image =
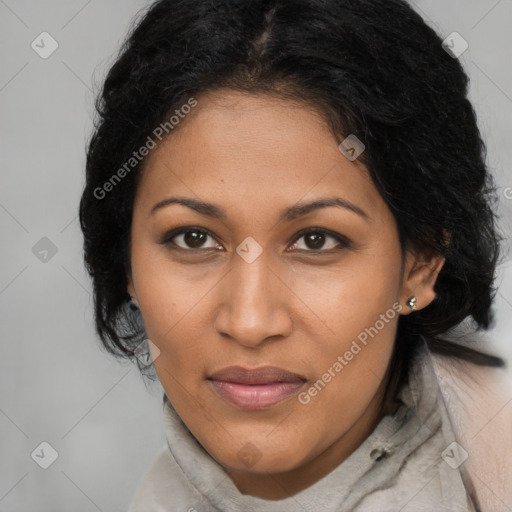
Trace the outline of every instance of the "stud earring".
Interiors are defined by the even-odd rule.
[[[137,311],[139,308],[133,302],[133,297],[130,295],[128,295],[128,302],[130,302],[129,306],[132,311]]]
[[[406,304],[410,307],[412,311],[416,311],[417,309],[417,308],[416,304],[417,300],[415,296],[413,296],[407,300]]]

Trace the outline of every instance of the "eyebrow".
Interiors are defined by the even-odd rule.
[[[316,210],[329,207],[339,207],[350,211],[360,216],[368,222],[372,222],[370,216],[360,207],[343,198],[334,197],[332,198],[321,198],[308,203],[303,203],[297,204],[282,211],[279,218],[279,222],[291,222],[297,218],[308,214]],[[155,204],[150,211],[150,215],[163,208],[172,204],[180,204],[194,210],[203,215],[218,219],[227,219],[227,213],[220,207],[211,203],[205,202],[190,198],[178,197],[169,197]]]

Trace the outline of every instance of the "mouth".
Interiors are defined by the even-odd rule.
[[[281,368],[269,366],[251,370],[238,366],[231,366],[216,372],[207,378],[215,392],[231,404],[244,409],[262,409],[272,407],[296,394],[305,384],[306,378],[298,374],[290,372]]]

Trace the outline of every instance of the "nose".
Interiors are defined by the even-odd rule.
[[[269,338],[289,335],[292,328],[292,321],[287,307],[293,294],[277,274],[276,270],[270,267],[263,253],[254,261],[249,263],[235,254],[231,270],[219,284],[218,291],[220,295],[214,326],[217,332],[234,340],[240,344],[249,347],[256,347]]]

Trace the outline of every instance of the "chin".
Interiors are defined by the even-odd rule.
[[[214,459],[225,468],[233,471],[258,474],[278,473],[290,471],[302,465],[306,459],[297,452],[296,447],[298,443],[293,447],[283,448],[281,444],[281,449],[266,440],[259,443],[255,441],[244,443],[238,450],[234,451],[232,443],[226,447],[226,452],[219,452],[218,448],[213,452],[209,452]],[[237,446],[242,443],[236,443]]]

